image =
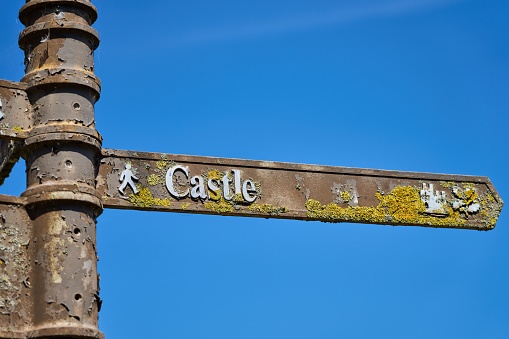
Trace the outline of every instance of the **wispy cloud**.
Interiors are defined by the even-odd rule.
[[[453,5],[466,0],[390,0],[381,2],[358,5],[354,7],[344,7],[334,8],[325,12],[308,13],[298,16],[281,16],[267,21],[236,25],[228,25],[220,27],[209,27],[205,29],[185,32],[172,39],[169,43],[190,46],[256,38],[283,34],[351,23],[365,20],[407,15],[436,9]]]

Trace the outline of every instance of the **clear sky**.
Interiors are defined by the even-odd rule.
[[[508,160],[509,132],[509,2],[505,0],[277,0],[241,1],[95,0],[100,16],[94,27],[101,33],[101,44],[96,53],[96,72],[103,84],[102,96],[96,107],[97,128],[104,137],[103,147],[121,149],[367,168],[489,176],[502,198],[509,201]],[[493,232],[352,224],[344,224],[148,212],[105,210],[98,223],[98,244],[102,305],[100,328],[109,338],[509,338],[509,219],[506,206]],[[18,81],[23,75],[23,56],[17,45],[17,36],[23,27],[16,16],[24,0],[3,0],[0,15],[0,78]],[[4,194],[18,195],[25,189],[24,166],[21,162],[0,190]]]

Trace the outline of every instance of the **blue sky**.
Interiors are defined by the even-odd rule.
[[[120,149],[382,169],[489,176],[502,198],[508,200],[509,92],[509,2],[502,0],[446,0],[234,1],[95,1],[100,16],[94,27],[101,33],[101,44],[96,53],[96,73],[103,83],[102,96],[96,107],[97,128],[104,137],[103,147]],[[100,314],[100,328],[108,338],[128,338],[508,338],[509,294],[509,220],[504,209],[494,231],[487,232],[353,224],[342,224],[128,211],[105,210],[98,223],[98,246],[103,308]],[[19,80],[23,75],[23,56],[16,43],[22,27],[16,15],[24,0],[3,1],[0,17],[0,79]],[[18,195],[25,189],[24,166],[21,162],[0,190],[4,194]]]

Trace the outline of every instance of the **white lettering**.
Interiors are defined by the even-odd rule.
[[[207,194],[204,185],[204,179],[200,176],[193,176],[190,182],[193,187],[191,190],[191,198],[198,199],[198,198],[205,199],[207,198]]]
[[[186,179],[190,176],[189,175],[188,169],[189,168],[178,165],[172,167],[167,171],[166,178],[166,186],[171,195],[178,198],[182,198],[188,195],[189,193],[189,189],[188,189],[182,193],[177,192],[174,187],[174,179],[173,177],[175,173],[175,171],[180,170],[185,173]]]
[[[240,194],[241,194],[241,183],[240,170],[232,170],[232,171],[234,175],[234,187],[235,195]]]
[[[222,198],[230,202],[235,196],[235,199],[242,198],[245,202],[250,203],[254,202],[258,197],[258,193],[254,181],[250,179],[243,181],[241,177],[241,171],[236,169],[225,172],[224,176],[220,179],[209,178],[205,184],[206,176],[195,175],[190,178],[190,172],[188,166],[176,165],[168,169],[166,176],[166,186],[171,196],[178,199],[188,197],[195,199],[209,199],[214,201],[218,201]],[[181,191],[181,188],[186,190]]]
[[[223,187],[223,195],[225,199],[226,200],[230,201],[233,197],[234,196],[230,196],[230,189],[229,184],[231,181],[228,177],[228,173],[226,173],[222,179]]]
[[[257,198],[257,193],[255,185],[252,180],[248,179],[243,183],[242,188],[242,195],[245,200],[250,203],[255,201]]]

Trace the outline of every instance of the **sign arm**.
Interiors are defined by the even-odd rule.
[[[494,227],[503,203],[488,177],[379,170],[261,161],[102,149],[97,188],[102,196],[104,207],[109,208],[130,209],[252,217],[293,219],[311,221],[364,223],[390,225],[410,225],[430,227],[488,230]],[[130,178],[137,178],[136,186],[132,181],[131,190],[125,181],[119,188],[119,181],[129,166]]]

